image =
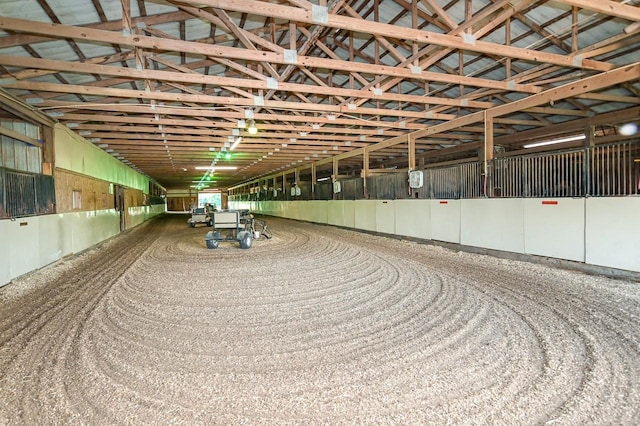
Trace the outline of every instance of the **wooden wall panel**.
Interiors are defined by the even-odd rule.
[[[57,205],[57,212],[62,213],[76,211],[91,211],[111,209],[115,208],[115,198],[109,182],[60,169],[56,169],[55,174],[56,195]],[[145,199],[143,192],[136,189],[125,188],[125,207],[134,207],[144,205]],[[80,191],[82,200],[80,208],[73,209],[73,191]]]

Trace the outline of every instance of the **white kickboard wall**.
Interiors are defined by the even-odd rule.
[[[7,243],[0,244],[0,286],[5,285],[15,278],[48,265],[66,256],[80,252],[120,233],[119,213],[112,209],[28,217],[0,221],[0,234]],[[130,228],[140,224],[165,210],[165,205],[155,205],[129,208]]]
[[[420,238],[517,253],[549,257],[626,270],[640,272],[640,197],[602,197],[604,198],[499,199],[429,200],[282,201],[254,202],[257,211],[276,216],[402,236]],[[246,202],[230,202],[230,208],[249,208]]]

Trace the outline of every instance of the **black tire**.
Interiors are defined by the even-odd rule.
[[[267,239],[271,239],[272,237],[271,231],[268,230],[266,226],[264,226],[264,228],[262,230],[261,235],[265,237]]]
[[[245,231],[244,235],[241,236],[240,241],[240,248],[243,249],[249,249],[252,245],[253,240],[252,235],[251,233]]]
[[[207,223],[208,228],[209,227],[212,227],[213,226],[213,222],[212,219],[209,219]]]
[[[206,240],[206,244],[208,249],[214,249],[218,248],[219,244],[219,241],[214,239],[210,240]]]
[[[195,222],[190,222],[189,225],[191,228],[195,228],[196,225]]]

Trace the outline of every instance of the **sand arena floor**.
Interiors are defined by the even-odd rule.
[[[205,227],[187,228],[186,216],[167,216],[125,233],[95,249],[32,274],[0,289],[0,424],[332,424],[559,424],[640,424],[640,283],[598,277],[333,228],[270,218],[273,240],[256,240],[251,250],[240,250],[237,244],[223,243],[217,251],[204,248]]]

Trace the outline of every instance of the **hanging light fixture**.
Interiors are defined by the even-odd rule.
[[[257,134],[258,129],[257,128],[253,119],[249,119],[247,122],[248,127],[247,129],[249,134],[253,135]]]

